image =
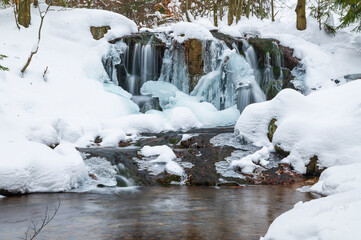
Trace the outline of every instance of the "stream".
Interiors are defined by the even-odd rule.
[[[293,208],[294,204],[300,201],[308,201],[316,197],[308,193],[301,193],[296,190],[296,185],[291,186],[261,186],[233,187],[129,187],[115,194],[73,193],[45,194],[31,194],[0,199],[0,239],[5,240],[24,238],[24,233],[31,224],[31,220],[39,223],[48,205],[50,214],[58,204],[58,196],[61,202],[59,210],[52,222],[44,229],[36,239],[127,239],[244,239],[248,240],[257,239],[265,234],[272,221],[281,214]]]

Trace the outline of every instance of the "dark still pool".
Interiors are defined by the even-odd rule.
[[[263,236],[274,219],[284,212],[291,209],[296,202],[310,200],[314,198],[311,194],[296,192],[295,187],[273,186],[249,186],[244,188],[183,187],[147,187],[127,189],[116,194],[66,193],[58,194],[33,194],[0,199],[0,239],[5,240],[21,239],[32,221],[40,224],[48,205],[50,214],[58,204],[58,197],[62,203],[55,217],[35,239],[98,239],[243,239],[247,240],[258,239]]]

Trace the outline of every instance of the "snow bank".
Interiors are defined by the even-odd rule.
[[[289,163],[298,171],[304,174],[311,157],[317,156],[319,168],[328,168],[321,175],[319,182],[308,190],[328,197],[298,204],[291,210],[283,214],[273,222],[263,240],[322,239],[357,239],[360,234],[359,225],[361,221],[361,190],[360,186],[361,178],[359,173],[361,169],[361,125],[361,104],[361,81],[357,80],[336,88],[323,90],[304,96],[293,90],[283,90],[271,101],[249,105],[242,113],[235,127],[236,134],[259,146],[265,146],[261,151],[237,161],[233,161],[233,165],[242,167],[251,172],[254,163],[254,159],[264,161],[267,154],[260,154],[264,149],[278,146],[291,154],[281,161]],[[271,144],[267,136],[268,127],[272,119],[276,119],[275,123],[277,127]]]
[[[210,40],[214,40],[213,36],[208,29],[198,24],[186,22],[180,22],[173,25],[172,26],[170,30],[174,32],[171,34],[179,43],[183,43],[185,40],[189,39]]]
[[[28,141],[17,141],[19,142],[0,143],[0,188],[14,193],[43,192],[56,192],[69,190],[78,187],[87,177],[87,172],[82,158],[71,144],[64,143],[57,146],[54,150],[42,144]]]
[[[325,170],[322,174],[318,182],[309,189],[309,191],[320,194],[325,195],[331,195],[339,193],[349,192],[350,191],[361,190],[361,177],[360,173],[361,169],[361,164],[350,164],[352,165],[340,166],[336,166]]]
[[[343,194],[339,194],[324,198],[319,199],[304,203],[297,203],[293,209],[283,214],[272,223],[265,237],[260,239],[267,240],[299,240],[303,239],[312,240],[314,239],[321,240],[358,239],[361,234],[360,224],[361,220],[361,191],[356,191]]]
[[[268,131],[268,126],[272,119],[276,119],[277,130],[274,134],[272,144],[280,147],[291,154],[284,161],[292,164],[298,172],[304,173],[310,158],[316,155],[318,158],[318,164],[320,168],[357,163],[360,163],[361,148],[359,147],[361,143],[361,128],[360,124],[361,119],[360,108],[361,97],[359,93],[361,89],[361,81],[354,81],[339,87],[316,92],[305,97],[293,90],[283,90],[272,100],[267,102],[249,105],[242,114],[235,127],[236,133],[240,135],[259,146],[268,146],[271,144],[268,139],[267,135]]]

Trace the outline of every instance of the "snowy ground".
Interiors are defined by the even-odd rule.
[[[73,147],[85,147],[91,145],[97,136],[102,138],[101,146],[117,146],[119,142],[131,140],[140,132],[156,132],[233,124],[240,115],[235,106],[220,112],[210,103],[200,103],[198,99],[182,93],[174,87],[164,86],[164,90],[168,90],[167,101],[172,103],[162,111],[150,111],[146,114],[140,113],[137,105],[130,100],[131,96],[119,87],[104,83],[109,79],[100,60],[111,49],[107,40],[137,32],[137,27],[133,22],[118,14],[99,10],[52,8],[45,18],[41,36],[40,47],[25,74],[21,77],[20,70],[24,65],[37,39],[38,28],[40,21],[38,10],[32,7],[32,20],[30,28],[18,30],[15,24],[12,8],[0,10],[0,53],[8,56],[0,61],[2,66],[8,67],[11,71],[0,71],[0,131],[2,137],[0,141],[0,187],[13,191],[28,192],[69,190],[84,182],[85,165],[79,161],[79,155]],[[103,26],[108,24],[111,28],[104,38],[98,41],[94,40],[89,30],[91,26]],[[144,91],[155,91],[159,83],[148,83]],[[70,168],[78,169],[64,176],[62,181],[58,182],[62,172],[66,172]],[[67,147],[67,151],[57,152],[64,143]],[[23,179],[16,185],[12,184],[16,178]],[[61,144],[55,149],[48,148],[57,144]],[[54,175],[53,169],[59,169],[59,173]],[[28,151],[17,151],[24,148]],[[46,68],[48,72],[43,76]],[[41,5],[42,10],[46,5]]]
[[[231,124],[239,117],[236,110],[231,108],[219,112],[210,104],[202,103],[164,83],[149,83],[141,90],[171,99],[171,106],[163,112],[152,111],[141,115],[138,108],[120,88],[103,84],[107,77],[100,59],[110,49],[107,40],[129,34],[138,30],[134,23],[120,15],[98,10],[75,9],[66,11],[54,7],[45,18],[39,50],[23,77],[19,73],[37,39],[37,31],[40,21],[37,10],[32,8],[32,25],[27,29],[17,30],[12,9],[0,10],[0,53],[7,56],[0,63],[11,71],[0,71],[0,188],[16,192],[34,192],[65,191],[76,188],[91,180],[87,172],[94,170],[92,163],[85,163],[74,147],[90,145],[97,135],[103,138],[103,146],[115,146],[119,141],[133,139],[138,132],[152,132]],[[317,22],[308,16],[308,30],[300,32],[295,29],[295,17],[294,10],[296,1],[291,0],[286,2],[289,9],[279,9],[275,23],[269,20],[245,19],[229,27],[224,21],[220,23],[219,31],[235,36],[250,34],[278,39],[284,45],[295,49],[295,55],[300,58],[307,71],[302,82],[297,82],[310,95],[306,97],[292,90],[284,90],[272,101],[251,105],[245,109],[236,126],[236,133],[258,146],[263,148],[251,156],[246,156],[234,161],[234,165],[241,166],[250,173],[254,164],[267,164],[267,155],[276,144],[291,153],[284,161],[290,163],[300,172],[304,172],[310,157],[317,155],[320,167],[327,168],[322,174],[319,182],[308,189],[301,189],[329,196],[324,198],[297,204],[295,208],[276,219],[264,239],[357,239],[360,234],[359,226],[361,222],[360,155],[361,118],[360,103],[361,80],[347,83],[343,75],[361,72],[361,34],[341,29],[334,37],[318,30]],[[174,36],[180,40],[193,37],[204,39],[212,38],[209,29],[214,29],[210,19],[198,19],[191,23],[180,23],[156,30],[173,31]],[[175,160],[174,153],[162,146],[158,148],[144,148],[140,151],[146,156],[155,157],[155,162],[161,163],[173,173],[182,175],[182,169]],[[92,38],[89,29],[90,25],[97,26],[110,25],[111,29],[104,39],[97,41]],[[277,119],[277,130],[271,144],[267,138],[268,124],[273,118]],[[159,84],[165,84],[166,92],[159,91]],[[336,83],[330,79],[338,79],[342,86],[335,88]],[[108,174],[113,175],[115,170],[108,166]],[[46,67],[48,73],[43,77]]]

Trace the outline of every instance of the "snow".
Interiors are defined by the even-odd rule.
[[[169,119],[175,129],[184,129],[192,127],[204,127],[221,126],[232,125],[239,116],[239,112],[235,106],[219,111],[211,104],[207,102],[201,102],[199,98],[192,96],[190,96],[180,91],[173,85],[167,82],[159,81],[147,81],[142,87],[140,92],[144,95],[151,95],[159,98],[161,107],[164,111],[165,116]],[[152,111],[153,113],[157,111]]]
[[[309,11],[307,8],[307,29],[299,32],[296,28],[296,14],[293,12],[297,4],[297,0],[288,0],[281,3],[282,6],[276,6],[277,11],[275,22],[273,22],[269,19],[260,20],[255,17],[251,17],[248,19],[244,17],[238,23],[231,26],[227,26],[227,21],[220,21],[218,30],[226,34],[236,37],[244,36],[251,37],[273,38],[279,40],[282,45],[287,46],[294,49],[294,56],[298,57],[306,70],[306,74],[302,79],[294,81],[307,94],[318,89],[334,87],[336,84],[331,79],[338,80],[345,84],[344,75],[351,74],[360,73],[361,57],[360,58],[361,33],[355,33],[351,32],[352,26],[345,29],[338,30],[335,36],[328,34],[323,30],[319,30],[317,20],[309,16]],[[307,5],[312,3],[307,1]]]
[[[352,164],[350,165],[340,166],[336,166],[326,169],[322,174],[318,182],[309,189],[310,192],[312,192],[324,195],[330,195],[347,192],[357,190],[361,190],[361,175],[360,177],[361,164]]]
[[[159,132],[173,130],[186,130],[197,127],[227,125],[233,124],[239,116],[238,110],[232,108],[219,112],[213,105],[203,102],[194,97],[190,97],[176,90],[172,92],[172,96],[166,97],[170,104],[162,111],[150,111],[146,114],[141,114],[137,105],[131,101],[131,95],[118,86],[110,84],[101,60],[111,48],[108,40],[130,34],[139,31],[135,23],[121,15],[102,10],[74,9],[51,7],[44,20],[38,52],[34,57],[24,75],[20,76],[20,70],[24,65],[34,44],[38,42],[37,36],[40,19],[38,9],[31,7],[32,18],[30,28],[23,28],[19,31],[14,23],[13,8],[0,9],[0,53],[9,56],[1,60],[1,65],[8,67],[11,71],[0,71],[0,127],[2,148],[15,150],[15,145],[20,149],[33,145],[35,146],[27,157],[19,153],[1,152],[1,165],[12,163],[0,171],[0,187],[13,191],[27,192],[38,191],[65,191],[79,186],[87,169],[85,165],[79,163],[77,157],[70,161],[68,154],[62,155],[57,152],[57,148],[53,150],[47,147],[72,143],[74,147],[88,147],[94,145],[94,139],[99,136],[102,140],[101,146],[117,146],[120,141],[131,141],[137,134],[147,132]],[[208,30],[192,24],[181,23],[173,28],[175,34],[184,39],[196,37],[207,39],[213,38]],[[90,32],[90,26],[111,26],[108,32],[101,40],[94,40]],[[20,180],[15,184],[5,178],[17,172],[26,179],[25,175],[39,175],[30,185]],[[60,177],[52,173],[54,164],[60,169],[59,174],[74,165],[74,172],[70,171],[59,184],[54,184]],[[48,166],[44,160],[45,156],[55,156],[52,161],[57,161]],[[30,171],[27,166],[37,160],[37,165]],[[46,9],[46,4],[40,4],[40,9]],[[43,176],[37,173],[44,170]],[[46,76],[42,77],[46,68]]]
[[[337,88],[333,88],[320,91],[304,96],[293,90],[286,89],[280,92],[273,100],[262,103],[250,105],[246,108],[237,122],[235,129],[236,133],[252,142],[258,146],[271,146],[267,136],[268,126],[272,119],[276,119],[277,129],[273,137],[273,144],[278,146],[291,154],[282,161],[292,164],[297,171],[304,173],[310,158],[316,155],[318,158],[318,164],[320,168],[327,168],[333,166],[359,163],[360,161],[358,157],[361,153],[360,145],[361,141],[359,137],[361,133],[361,126],[357,123],[361,122],[360,107],[361,100],[359,92],[361,88],[361,81],[357,80],[346,84]]]
[[[78,187],[87,177],[87,172],[83,160],[78,151],[69,143],[63,143],[57,146],[54,150],[42,144],[25,140],[7,143],[1,142],[0,147],[0,189],[5,189],[10,192],[16,193],[43,192],[56,192],[69,190]]]
[[[318,167],[322,169],[327,168],[321,175],[319,182],[307,189],[303,188],[301,190],[320,194],[328,197],[297,204],[294,208],[278,217],[271,225],[263,240],[302,239],[357,239],[360,233],[359,226],[361,220],[360,173],[361,161],[360,157],[361,152],[360,143],[361,126],[359,124],[361,120],[360,107],[361,98],[359,93],[361,89],[361,80],[357,80],[335,88],[324,89],[304,96],[293,90],[286,89],[281,91],[273,100],[266,102],[249,105],[242,113],[235,127],[235,131],[238,136],[260,147],[264,146],[260,151],[278,146],[291,154],[281,161],[290,164],[301,173],[305,173],[310,157],[318,156]],[[254,160],[266,163],[267,154],[256,153],[238,160],[233,160],[231,164],[247,169],[243,171],[253,172]],[[269,123],[275,118],[277,128],[271,144],[267,136]]]
[[[252,154],[250,154],[238,160],[235,160],[231,161],[231,167],[235,168],[239,167],[241,169],[242,173],[248,174],[252,174],[257,167],[258,166],[266,167],[269,163],[268,158],[269,160],[270,154],[269,156],[271,150],[267,147],[263,147],[263,148],[259,150]],[[234,152],[231,157],[235,158],[234,157]]]
[[[304,203],[297,203],[293,209],[283,214],[272,223],[266,235],[262,240],[296,240],[300,239],[319,240],[357,239],[358,239],[361,233],[360,225],[361,219],[361,191],[356,191],[354,192],[348,192],[344,194],[338,194],[325,198],[323,198]]]
[[[160,145],[162,146],[155,146],[153,147],[149,146],[145,146],[141,149],[140,154],[146,157],[150,157],[157,156],[156,158],[149,161],[153,166],[155,165],[156,167],[160,166],[160,167],[154,174],[156,175],[164,171],[164,169],[167,173],[176,175],[181,176],[183,176],[184,172],[183,168],[176,162],[174,160],[176,159],[176,155],[174,153],[171,148],[165,145]],[[164,164],[163,167],[159,164]],[[153,169],[153,173],[154,171],[156,169]]]
[[[173,25],[172,24],[171,31],[174,31],[171,35],[180,43],[181,43],[188,39],[210,40],[214,39],[212,34],[209,31],[209,30],[201,25],[193,23],[185,22],[180,22]]]

